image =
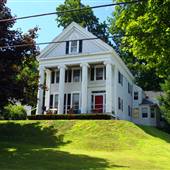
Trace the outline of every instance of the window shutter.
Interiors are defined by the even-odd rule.
[[[68,71],[66,69],[65,74],[65,82],[69,81],[68,80]]]
[[[91,67],[91,81],[94,81],[94,67]]]
[[[68,82],[71,82],[72,76],[72,70],[68,70]]]
[[[50,95],[50,108],[53,108],[53,95]]]
[[[66,94],[64,94],[64,115],[66,112]]]
[[[66,44],[66,54],[69,54],[69,41],[67,41]]]
[[[51,84],[54,84],[55,76],[55,72],[53,70],[51,73]]]
[[[83,41],[81,39],[79,42],[79,53],[82,53],[83,43]]]

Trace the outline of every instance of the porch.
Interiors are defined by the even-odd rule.
[[[97,63],[87,63],[73,64],[69,65],[64,64],[56,66],[40,66],[40,78],[39,82],[40,86],[38,93],[38,97],[37,108],[36,114],[50,113],[51,114],[57,113],[58,114],[69,114],[73,113],[77,114],[82,113],[113,113],[113,89],[114,91],[113,84],[113,64],[110,62],[99,62]],[[45,84],[45,90],[41,87]],[[43,81],[46,80],[46,82]]]

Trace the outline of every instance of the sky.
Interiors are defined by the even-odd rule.
[[[7,0],[7,5],[11,10],[12,14],[17,16],[18,17],[31,15],[45,13],[51,12],[55,12],[57,10],[55,10],[57,6],[64,3],[64,0]],[[31,28],[33,28],[37,25],[40,29],[38,32],[38,36],[37,43],[40,42],[45,42],[52,41],[60,32],[61,34],[62,28],[57,28],[57,22],[55,21],[56,17],[56,15],[52,15],[50,16],[46,16],[38,18],[34,18],[23,20],[18,20],[16,24],[15,23],[15,28],[21,28],[22,31],[25,32]],[[113,7],[105,7],[107,8],[103,8],[95,9],[94,11],[95,15],[102,21],[107,20],[107,17],[111,16],[111,14],[113,11]],[[112,3],[112,0],[82,0],[82,4],[87,4],[91,6],[106,4],[108,4]],[[44,48],[44,45],[39,48]]]

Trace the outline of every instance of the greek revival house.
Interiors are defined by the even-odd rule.
[[[39,72],[40,76],[39,83],[40,87],[38,91],[37,109],[35,114],[47,114],[50,110],[52,114],[67,114],[71,113],[78,114],[99,113],[112,114],[115,118],[133,121],[139,124],[156,125],[156,119],[157,121],[155,103],[149,102],[141,88],[134,84],[134,78],[132,74],[113,48],[77,24],[73,22],[58,36],[52,41],[57,43],[52,43],[45,48],[38,57],[39,65]],[[46,88],[41,88],[44,83]]]

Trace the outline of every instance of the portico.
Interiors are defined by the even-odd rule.
[[[73,109],[77,113],[90,113],[94,111],[102,113],[107,113],[111,114],[114,110],[113,103],[113,81],[112,79],[114,71],[114,66],[112,62],[108,60],[97,62],[83,62],[72,64],[65,63],[54,65],[48,65],[40,66],[39,69],[40,76],[39,80],[39,84],[37,108],[36,114],[42,114],[46,113],[46,111],[51,109],[54,113],[61,114],[65,114],[69,113],[69,110]],[[46,88],[42,88],[44,84]]]

